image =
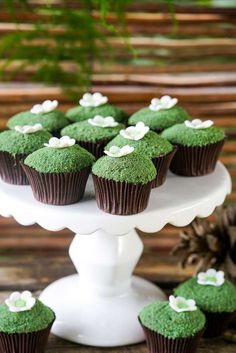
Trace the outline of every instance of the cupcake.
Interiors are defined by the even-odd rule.
[[[131,116],[128,121],[129,125],[134,125],[141,121],[145,123],[145,125],[149,126],[151,130],[158,132],[158,133],[176,124],[181,123],[190,118],[185,110],[177,104],[178,102],[177,98],[172,98],[168,96],[164,96],[159,99],[157,98],[153,98],[149,107],[144,108],[138,111]]]
[[[113,117],[109,117],[95,116],[96,117],[87,120],[72,124],[66,127],[61,131],[61,135],[63,136],[67,135],[75,139],[77,143],[86,149],[90,152],[97,158],[101,157],[103,154],[105,145],[119,133],[119,131],[125,126],[115,121]]]
[[[43,353],[46,347],[51,327],[55,319],[55,315],[53,311],[39,300],[34,298],[29,290],[22,292],[13,292],[8,299],[5,300],[5,303],[0,305],[0,353]]]
[[[138,122],[135,126],[131,126],[125,129],[120,130],[119,134],[111,141],[107,144],[106,149],[108,149],[114,145],[120,147],[122,147],[128,144],[133,147],[135,151],[146,156],[150,158],[156,167],[157,175],[155,179],[152,183],[152,188],[162,185],[166,179],[167,172],[169,168],[170,163],[176,151],[176,149],[165,139],[153,131],[150,131],[149,127],[142,122]]]
[[[2,179],[4,181],[11,184],[23,185],[27,185],[28,181],[20,163],[25,158],[31,153],[43,147],[46,142],[51,138],[51,134],[43,129],[41,124],[36,124],[32,126],[17,126],[12,130],[8,130],[0,133],[0,176]]]
[[[144,331],[149,352],[152,353],[194,353],[204,330],[206,320],[204,314],[197,308],[194,300],[190,299],[186,300],[184,297],[178,297],[170,296],[169,301],[155,302],[150,304],[143,309],[139,315],[139,321]]]
[[[115,106],[108,103],[108,98],[97,92],[98,93],[85,93],[79,102],[79,106],[77,106],[71,109],[66,113],[66,117],[73,122],[78,122],[89,119],[93,118],[97,115],[104,116],[104,117],[111,116],[118,122],[122,122],[126,121],[128,117],[127,113],[126,113],[119,108]]]
[[[15,115],[9,119],[7,124],[8,128],[13,129],[18,125],[33,125],[39,123],[43,126],[43,128],[49,131],[55,136],[60,136],[60,130],[69,124],[69,122],[66,118],[63,112],[56,109],[58,105],[58,101],[54,100],[53,101],[47,100],[41,104],[37,104],[33,106],[31,110],[19,113]]]
[[[204,312],[207,320],[207,325],[205,333],[205,337],[215,337],[221,335],[227,327],[230,321],[232,320],[236,313],[236,288],[233,283],[225,279],[223,271],[217,271],[214,269],[210,269],[205,272],[200,272],[197,276],[190,279],[178,286],[175,292],[178,295],[182,295],[188,298],[193,298],[196,302],[197,306]]]
[[[225,138],[224,131],[213,126],[213,121],[209,120],[203,122],[199,119],[195,119],[191,121],[186,121],[182,124],[178,124],[166,130],[161,135],[168,140],[178,148],[176,153],[170,164],[171,171],[176,174],[186,176],[201,176],[213,172],[215,168],[218,158],[224,144]]]
[[[98,207],[108,213],[119,215],[128,215],[142,212],[148,205],[152,182],[156,176],[156,170],[154,165],[149,158],[134,152],[134,147],[127,145],[120,148],[116,146],[112,146],[109,150],[104,151],[107,156],[100,157],[92,167],[92,172],[95,189],[95,195]]]
[[[29,155],[24,161],[22,165],[31,186],[35,198],[39,201],[47,204],[56,205],[65,205],[78,202],[83,196],[85,188],[92,164],[95,159],[90,153],[78,145],[75,145],[75,140],[71,139],[67,136],[65,136],[60,139],[54,137],[50,139],[48,144],[45,144],[46,147],[40,149]]]

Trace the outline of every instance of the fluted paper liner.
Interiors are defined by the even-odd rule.
[[[120,215],[129,215],[138,213],[143,211],[147,207],[150,195],[151,189],[151,182],[144,184],[133,184],[125,182],[118,182],[99,177],[93,174],[93,178],[95,190],[95,195],[98,207],[104,211],[111,214]]]
[[[44,353],[47,343],[51,328],[52,322],[47,328],[36,332],[22,333],[18,333],[8,334],[0,331],[0,353]]]
[[[189,146],[177,145],[178,149],[173,158],[170,165],[170,170],[174,173],[178,175],[187,176],[200,176],[208,174],[214,171],[219,155],[223,147],[225,140],[222,140],[216,143],[203,146]]]
[[[142,324],[140,320],[139,321],[144,331],[144,332],[149,353],[193,353],[197,350],[198,343],[203,333],[204,329],[195,334],[194,336],[190,337],[178,338],[174,339],[168,338],[158,333],[153,331]]]
[[[235,317],[236,317],[236,312],[231,313],[227,312],[218,313],[204,312],[206,319],[207,323],[205,332],[204,333],[204,337],[206,338],[210,338],[217,337],[223,334],[224,332],[227,328],[231,320]]]
[[[107,144],[111,139],[105,139],[107,140],[102,140],[97,142],[93,142],[77,141],[77,142],[80,146],[84,148],[94,155],[97,159],[103,156],[104,154],[104,149]]]
[[[40,202],[52,205],[63,205],[72,204],[77,202],[83,197],[88,177],[90,172],[90,168],[85,168],[78,172],[58,173],[42,173],[38,172],[32,168],[22,164],[24,170],[28,178],[34,197]]]
[[[21,154],[17,154],[16,156],[11,155],[10,153],[1,151],[0,154],[0,176],[6,183],[18,185],[28,185],[29,183],[26,175],[22,167],[20,162],[26,158],[26,155]]]
[[[171,161],[175,154],[177,150],[177,147],[174,147],[172,151],[167,154],[163,155],[160,156],[152,159],[152,161],[156,168],[157,174],[156,178],[152,183],[152,188],[155,188],[162,185],[165,181],[167,176],[167,174]]]

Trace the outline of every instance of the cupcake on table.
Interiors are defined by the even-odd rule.
[[[176,150],[169,141],[163,138],[159,135],[153,131],[149,131],[151,129],[142,122],[138,122],[135,126],[131,126],[121,130],[117,136],[107,144],[106,149],[108,149],[114,145],[120,147],[122,147],[128,144],[133,147],[136,152],[150,158],[156,167],[157,175],[155,179],[152,183],[152,187],[156,187],[161,185],[165,182],[168,169],[171,161],[173,157]]]
[[[98,115],[94,117],[87,120],[72,124],[66,127],[61,131],[61,135],[63,136],[67,135],[75,139],[78,144],[86,149],[90,152],[97,158],[101,157],[103,154],[105,145],[118,134],[121,129],[124,128],[124,125],[116,122],[114,118],[110,116],[104,117]]]
[[[59,139],[55,137],[51,138],[48,143],[44,144],[46,146],[34,152],[27,157],[22,165],[30,184],[35,198],[39,201],[47,204],[56,205],[65,205],[75,203],[82,199],[87,181],[92,165],[96,158],[86,150],[75,143],[75,140],[67,136],[64,136]]]
[[[219,155],[223,147],[225,140],[225,134],[223,130],[213,126],[214,122],[210,120],[203,121],[199,119],[195,119],[191,121],[186,120],[184,123],[175,125],[163,131],[162,136],[168,140],[173,144],[177,146],[177,151],[172,160],[170,166],[171,171],[176,174],[186,176],[201,176],[213,172],[215,168]]]
[[[215,337],[221,335],[227,327],[230,321],[232,320],[236,313],[236,289],[235,285],[226,279],[223,271],[217,271],[214,269],[210,269],[205,272],[201,272],[196,276],[179,285],[175,291],[176,295],[180,295],[189,298],[193,298],[196,302],[197,306],[203,311],[206,316],[207,321],[207,325],[205,333],[205,337]]]
[[[129,125],[135,125],[141,121],[145,123],[145,125],[149,126],[151,130],[158,132],[158,133],[176,124],[181,123],[190,118],[188,114],[178,103],[178,98],[172,98],[166,95],[160,98],[153,98],[151,101],[149,106],[142,109],[136,112],[130,117],[128,121]]]
[[[47,100],[39,104],[34,105],[31,110],[19,113],[15,115],[9,119],[7,124],[8,128],[13,129],[18,125],[34,125],[38,123],[42,125],[44,129],[52,133],[53,135],[58,136],[60,135],[60,130],[70,123],[66,118],[64,113],[57,109],[58,105],[58,100]]]
[[[112,116],[116,121],[121,123],[126,121],[128,117],[127,113],[126,113],[119,108],[109,103],[108,102],[108,97],[104,96],[98,92],[93,93],[85,93],[82,97],[79,102],[79,106],[72,108],[66,113],[66,117],[73,122],[77,122],[94,118],[97,115],[105,117]]]
[[[152,303],[145,307],[139,314],[139,321],[144,331],[149,352],[152,353],[195,353],[199,341],[203,333],[206,320],[204,314],[198,309],[194,300],[192,299],[186,299],[183,297],[176,297],[171,295],[168,301],[160,301]]]
[[[17,126],[12,130],[7,130],[1,133],[0,134],[0,177],[6,182],[11,184],[24,185],[28,185],[28,180],[23,169],[22,170],[21,162],[30,154],[38,149],[42,148],[47,141],[52,137],[48,131],[44,130],[41,124],[36,124],[32,126],[28,125],[21,126]]]
[[[147,207],[151,190],[152,181],[156,178],[156,170],[154,165],[150,159],[134,151],[134,147],[128,145],[122,146],[124,147],[113,146],[103,152],[107,155],[98,159],[92,168],[92,174],[94,182],[96,202],[99,208],[106,212],[118,215],[129,215],[141,212]]]
[[[45,350],[51,327],[55,319],[55,314],[51,309],[43,304],[40,300],[33,297],[31,292],[27,291],[21,292],[13,292],[5,301],[5,303],[0,305],[0,352],[7,353],[43,353]]]

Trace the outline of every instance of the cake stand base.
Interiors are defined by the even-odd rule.
[[[54,334],[70,341],[87,345],[107,347],[126,345],[142,342],[144,338],[143,332],[137,318],[138,314],[144,306],[157,299],[164,300],[166,295],[157,287],[148,281],[135,276],[132,277],[131,286],[125,293],[114,296],[97,296],[83,290],[84,286],[80,285],[79,275],[75,275],[65,277],[49,285],[42,293],[40,299],[49,306],[56,312],[57,319],[51,330]]]

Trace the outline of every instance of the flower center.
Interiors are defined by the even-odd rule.
[[[15,306],[21,308],[25,306],[26,305],[26,301],[23,300],[23,299],[19,299],[15,301]]]
[[[178,306],[179,309],[184,309],[188,308],[188,305],[187,304],[183,302],[179,302],[177,306]]]
[[[215,283],[217,282],[216,277],[212,276],[207,276],[206,279],[207,281]]]

